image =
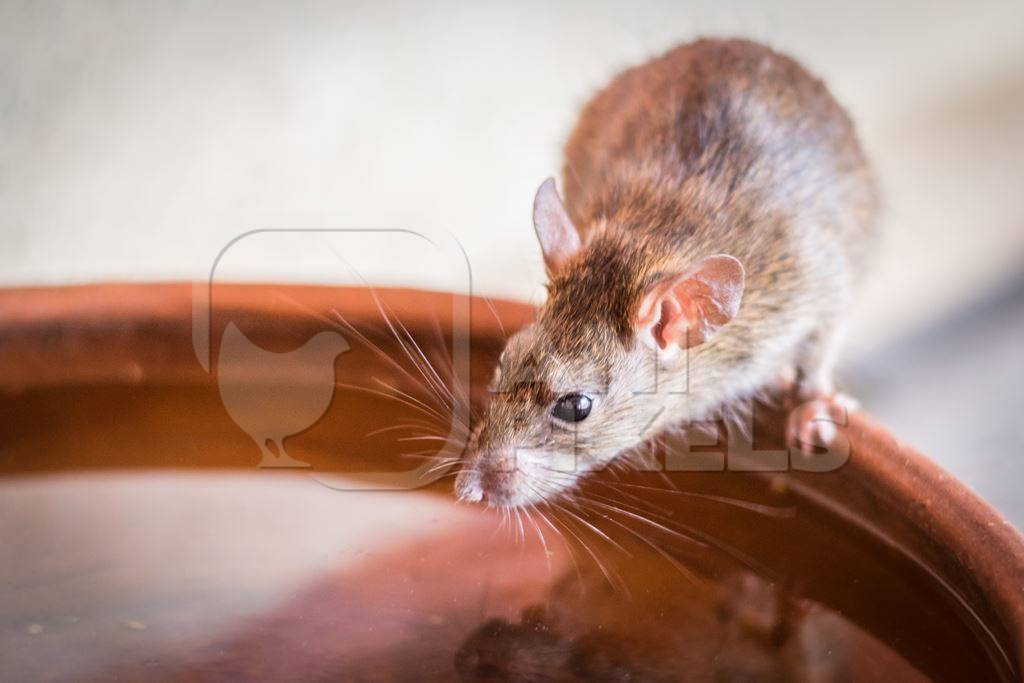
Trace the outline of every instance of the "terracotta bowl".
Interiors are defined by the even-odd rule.
[[[6,290],[0,293],[0,622],[0,656],[7,680],[478,680],[482,681],[869,680],[1020,680],[1024,665],[1024,544],[1019,534],[989,506],[929,460],[857,414],[844,431],[852,450],[844,465],[828,472],[795,471],[785,458],[767,471],[741,471],[732,431],[721,428],[699,449],[705,472],[666,467],[682,443],[667,437],[629,469],[595,473],[572,500],[513,515],[453,502],[447,456],[456,455],[505,337],[532,316],[527,305],[415,291],[220,284],[208,292],[184,283]],[[780,412],[764,406],[756,408],[751,453],[783,452]]]

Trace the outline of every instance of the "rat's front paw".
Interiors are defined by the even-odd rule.
[[[846,461],[849,455],[849,444],[843,432],[849,423],[849,414],[857,409],[857,401],[843,394],[834,394],[830,396],[819,396],[798,404],[790,411],[787,424],[787,442],[790,447],[791,462],[796,470],[826,471],[835,469]]]

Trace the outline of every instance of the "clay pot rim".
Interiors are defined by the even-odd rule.
[[[853,468],[846,478],[857,482],[861,495],[883,497],[887,504],[906,510],[906,520],[879,520],[879,524],[908,523],[915,526],[965,574],[975,586],[974,596],[986,601],[1005,631],[998,640],[1014,650],[1007,654],[1018,671],[1024,670],[1024,537],[999,513],[955,477],[863,415],[853,415],[847,432],[856,455],[845,467]],[[193,349],[181,350],[181,336],[192,337],[193,294],[203,295],[204,288],[187,282],[121,283],[0,289],[0,390],[20,390],[69,382],[67,372],[46,378],[47,369],[68,350],[54,331],[87,328],[91,340],[119,337],[122,341],[103,348],[89,347],[89,357],[108,355],[98,374],[76,377],[72,371],[71,381],[132,381],[117,370],[118,355],[140,343],[140,334],[150,331],[151,338],[173,336],[178,346],[173,352],[150,349],[132,361],[153,366],[197,364]],[[217,284],[213,298],[215,309],[260,318],[270,316],[309,325],[308,317],[299,317],[295,308],[266,295],[272,290],[283,290],[313,307],[343,303],[345,292],[365,288],[286,284]],[[502,301],[503,326],[512,330],[532,318],[534,308],[525,303]],[[500,334],[489,303],[476,298],[470,300],[474,329]],[[451,298],[450,294],[413,290],[377,288],[399,297]],[[427,306],[410,307],[406,324],[415,324]],[[376,315],[376,311],[346,308],[346,315],[356,317]],[[816,475],[796,479],[801,488]],[[49,346],[41,346],[40,339],[50,340]],[[804,494],[815,495],[809,484]]]

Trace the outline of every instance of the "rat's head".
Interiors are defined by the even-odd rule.
[[[732,256],[710,256],[680,272],[662,272],[649,256],[636,248],[627,249],[621,232],[611,231],[583,245],[549,178],[540,188],[534,206],[534,222],[549,274],[548,297],[533,323],[509,338],[490,386],[491,398],[471,434],[462,470],[455,482],[459,498],[508,508],[550,499],[573,488],[582,474],[604,467],[619,454],[645,440],[665,405],[665,393],[658,391],[658,372],[675,369],[683,360],[680,351],[705,342],[737,313],[743,286],[743,268]]]

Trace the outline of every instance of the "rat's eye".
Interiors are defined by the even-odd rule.
[[[592,399],[584,394],[576,393],[561,396],[554,404],[550,413],[555,417],[566,422],[579,422],[587,418],[590,413],[592,405]]]

